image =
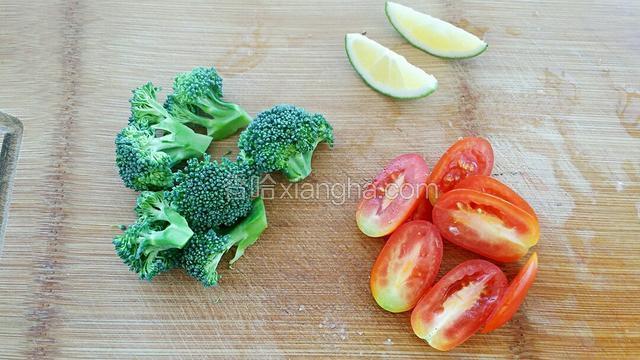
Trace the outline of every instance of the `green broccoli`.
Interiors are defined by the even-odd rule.
[[[148,83],[133,90],[133,94],[130,100],[131,108],[131,116],[129,120],[129,126],[123,129],[116,137],[116,162],[121,177],[126,186],[139,191],[168,189],[173,185],[172,170],[176,165],[185,160],[202,156],[206,151],[213,138],[198,133],[171,117],[156,99],[159,88],[154,87],[152,83]],[[156,137],[156,132],[163,133]]]
[[[331,146],[333,145],[333,131],[331,126],[321,114],[307,112],[301,108],[285,104],[276,106],[259,114],[240,136],[238,146],[242,151],[242,155],[252,162],[259,172],[266,173],[280,171],[292,182],[297,182],[307,177],[311,172],[311,161],[314,150],[319,143],[326,142]]]
[[[239,219],[247,215],[251,208],[251,200],[257,190],[259,180],[252,168],[249,164],[243,161],[234,162],[224,157],[220,162],[211,160],[210,156],[206,155],[203,160],[192,159],[188,161],[186,167],[174,174],[175,185],[171,192],[170,196],[180,214],[184,216],[195,231],[201,232],[222,226],[231,226]]]
[[[126,228],[123,234],[117,235],[113,241],[117,255],[128,265],[130,270],[137,273],[141,279],[150,280],[158,274],[171,269],[179,265],[181,254],[179,250],[185,246],[193,234],[185,218],[178,213],[162,192],[142,192],[137,200],[136,211],[138,218],[134,224]]]
[[[261,198],[256,198],[252,204],[251,210],[247,217],[231,228],[226,231],[217,233],[213,230],[195,234],[184,249],[182,257],[182,265],[189,275],[193,276],[206,287],[217,285],[220,278],[217,269],[223,255],[233,247],[237,246],[234,258],[230,261],[231,265],[242,256],[246,248],[255,243],[261,234],[267,227],[267,221],[264,203]]]
[[[175,117],[184,121],[204,127],[209,135],[215,140],[219,140],[229,137],[251,122],[251,117],[240,106],[222,100],[222,80],[214,67],[207,68],[203,67],[197,67],[190,72],[178,74],[174,81],[173,87],[174,93],[168,97],[165,106],[169,113]]]
[[[167,118],[170,118],[169,112],[158,102],[157,97],[158,92],[162,89],[156,87],[150,82],[149,82],[133,90],[132,91],[132,96],[130,100],[131,114],[129,121],[130,125],[132,123],[148,125],[152,125],[157,124]]]
[[[163,121],[150,127],[142,124],[132,124],[126,127],[117,134],[115,141],[116,151],[116,163],[121,178],[126,186],[138,191],[168,189],[173,185],[172,170],[177,164],[187,159],[201,157],[206,151],[212,139],[207,136],[196,133],[191,129],[182,124],[171,121]],[[164,131],[165,135],[159,137],[155,136],[156,128]]]

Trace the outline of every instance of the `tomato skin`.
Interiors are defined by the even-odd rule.
[[[538,260],[537,253],[534,252],[529,259],[521,269],[504,293],[494,311],[487,320],[485,325],[481,332],[486,333],[490,332],[500,327],[510,320],[517,311],[522,303],[534,281],[538,270]]]
[[[429,222],[420,220],[406,223],[400,226],[388,239],[371,269],[370,288],[375,301],[385,310],[395,313],[411,310],[425,292],[434,282],[439,270],[442,258],[443,248],[442,240],[436,227]]]
[[[409,218],[418,204],[418,200],[425,197],[426,186],[425,182],[430,169],[423,158],[417,154],[404,154],[393,159],[374,179],[367,187],[356,211],[356,221],[359,228],[363,233],[371,237],[381,237],[389,234]]]
[[[496,265],[484,260],[476,259],[463,262],[443,276],[420,300],[414,309],[411,316],[411,323],[414,333],[435,348],[442,351],[447,351],[461,344],[478,331],[495,308],[499,299],[507,286],[507,280],[503,272]]]
[[[434,166],[433,170],[427,180],[427,184],[436,184],[440,195],[452,190],[460,181],[469,176],[474,175],[490,175],[493,167],[494,159],[494,155],[493,150],[489,142],[485,139],[477,137],[467,137],[459,140],[450,147]]]
[[[519,259],[528,252],[528,249],[536,244],[539,238],[539,222],[528,213],[512,204],[495,196],[469,189],[455,189],[445,194],[437,201],[433,211],[433,221],[444,238],[457,245],[473,252],[500,262],[511,262]]]
[[[459,183],[456,187],[456,189],[468,189],[475,190],[496,196],[516,206],[525,211],[537,219],[536,213],[526,200],[525,200],[509,187],[503,183],[489,176],[481,175],[474,175],[466,178]]]

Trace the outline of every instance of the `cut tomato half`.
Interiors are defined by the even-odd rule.
[[[481,332],[487,333],[499,328],[509,321],[517,311],[525,298],[529,289],[535,280],[538,268],[538,262],[537,253],[534,252],[513,280],[499,301],[494,311],[487,321]]]
[[[502,262],[511,262],[519,259],[528,252],[529,248],[535,245],[539,238],[539,225],[537,219],[525,211],[498,197],[474,190],[464,189],[455,189],[443,195],[437,202],[433,210],[433,221],[444,238],[459,246],[494,260]]]
[[[429,222],[420,220],[406,223],[402,225],[391,235],[378,256],[371,271],[370,286],[373,297],[380,307],[388,311],[396,313],[407,311],[413,308],[424,293],[433,283],[439,271],[443,250],[442,240],[436,227]]]
[[[508,186],[501,182],[489,176],[481,175],[473,175],[475,176],[470,176],[461,181],[456,187],[456,189],[468,189],[475,190],[496,196],[522,209],[537,219],[537,215],[529,203],[520,196]]]
[[[359,228],[364,234],[373,237],[380,237],[390,234],[412,214],[418,204],[418,200],[425,197],[426,186],[425,182],[430,169],[423,158],[416,154],[404,154],[392,160],[375,178],[365,189],[363,197],[358,206],[356,213],[356,221]]]
[[[476,137],[467,137],[459,140],[450,147],[434,166],[433,170],[427,180],[427,184],[435,184],[440,195],[452,190],[457,184],[468,176],[480,174],[483,175],[490,175],[493,167],[494,159],[493,149],[488,141],[482,138]]]
[[[457,266],[442,277],[420,300],[414,309],[411,316],[411,323],[413,331],[418,337],[423,339],[431,346],[442,351],[447,351],[461,344],[478,331],[495,308],[499,299],[507,286],[507,279],[501,270],[495,265],[487,261],[477,259],[464,262]]]
[[[431,222],[432,220],[432,209],[433,207],[427,198],[421,198],[415,210],[411,216],[410,215],[409,221],[419,220],[423,220]]]

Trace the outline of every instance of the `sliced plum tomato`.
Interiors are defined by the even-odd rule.
[[[521,197],[509,187],[503,183],[489,176],[481,175],[473,175],[462,180],[456,187],[456,189],[462,189],[460,188],[475,190],[499,197],[500,198],[509,202],[525,211],[537,219],[535,212],[528,202]]]
[[[364,234],[373,237],[381,237],[391,233],[411,215],[418,204],[418,200],[425,197],[425,182],[430,169],[423,158],[416,154],[404,154],[393,159],[373,180],[365,189],[363,197],[358,206],[356,213],[356,221],[359,228]]]
[[[424,293],[433,283],[439,270],[443,252],[442,240],[437,228],[430,222],[420,220],[407,222],[394,231],[385,244],[374,264],[371,273],[370,286],[373,297],[380,307],[388,311],[395,313],[407,311],[413,308]]]
[[[507,285],[507,280],[503,272],[496,265],[484,260],[476,259],[463,262],[444,275],[420,300],[411,314],[411,324],[414,332],[418,337],[423,339],[431,346],[442,351],[447,351],[461,344],[480,329],[495,308]]]
[[[421,198],[416,208],[411,216],[410,215],[409,221],[418,220],[432,221],[432,206],[427,198]]]
[[[488,141],[482,138],[476,137],[467,137],[459,140],[451,146],[439,160],[436,164],[427,180],[427,184],[435,184],[440,195],[452,190],[460,181],[469,176],[478,174],[485,175],[490,175],[493,167],[494,159],[493,149]]]
[[[433,221],[444,238],[461,247],[500,262],[511,262],[519,259],[528,252],[528,249],[536,244],[539,238],[539,225],[537,219],[525,211],[502,199],[492,195],[469,189],[455,189],[443,195],[436,203],[433,210]]]
[[[524,300],[529,289],[532,285],[536,276],[538,268],[538,262],[537,253],[534,252],[513,280],[500,299],[494,311],[488,319],[484,327],[481,332],[486,333],[490,332],[500,327],[510,320],[516,312]]]

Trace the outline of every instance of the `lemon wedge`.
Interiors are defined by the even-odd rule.
[[[388,18],[394,28],[410,43],[414,46],[426,52],[439,57],[453,59],[460,59],[473,57],[478,55],[485,51],[489,45],[474,35],[447,22],[417,11],[409,7],[388,1],[385,5],[385,11]]]
[[[410,63],[402,56],[361,34],[351,33],[345,36],[345,47],[349,60],[356,71],[368,85],[378,92],[396,98],[407,99],[424,97],[436,90],[438,84],[436,78]]]

